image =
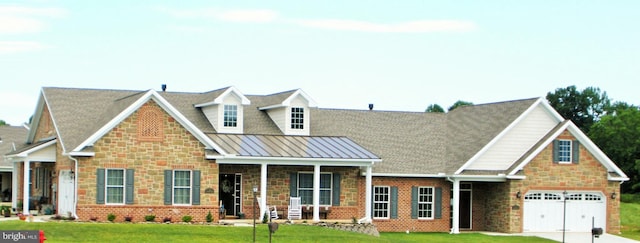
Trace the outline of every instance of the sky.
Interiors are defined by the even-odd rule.
[[[479,104],[544,96],[548,93],[574,84],[581,90],[587,87],[598,87],[613,100],[640,105],[640,1],[492,1],[438,1],[420,0],[387,1],[118,1],[0,0],[0,119],[14,126],[27,122],[34,111],[42,87],[64,87],[139,90],[159,89],[165,83],[168,91],[204,92],[233,85],[246,95],[264,95],[301,88],[323,108],[367,109],[372,102],[375,110],[423,111],[431,104],[438,104],[446,109],[459,99]]]

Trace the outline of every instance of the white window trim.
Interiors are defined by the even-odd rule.
[[[558,153],[558,163],[561,164],[572,164],[573,162],[573,140],[561,139],[559,140],[558,141],[558,151],[555,152]],[[570,143],[568,144],[569,150],[568,148],[569,153],[568,157],[568,161],[563,161],[561,158],[561,153],[560,153],[562,145],[561,144],[562,142],[566,142]]]
[[[191,170],[173,170],[172,183],[172,205],[192,205],[193,197],[193,171]],[[176,195],[175,190],[178,189],[184,189],[186,188],[190,189],[189,190],[189,202],[187,203],[176,203]],[[176,186],[175,183],[177,177],[176,176],[176,172],[189,172],[189,185],[188,187],[184,186]]]
[[[424,187],[418,187],[418,219],[434,219],[435,213],[435,187],[428,187],[422,186]],[[421,189],[424,189],[422,188],[427,188],[431,189],[431,201],[429,202],[423,202],[419,199],[421,199]],[[431,216],[429,217],[420,217],[420,205],[422,205],[424,204],[428,205],[429,203],[431,206],[431,210],[430,208],[431,214]]]
[[[104,170],[105,176],[104,175],[105,180],[104,183],[105,187],[104,194],[104,199],[105,205],[123,205],[125,204],[126,196],[126,170],[122,168],[107,168]],[[108,183],[109,179],[108,175],[110,170],[111,171],[118,171],[116,170],[122,171],[123,175],[122,185],[121,186],[115,185],[111,185],[111,187]],[[109,200],[109,196],[108,190],[110,188],[122,188],[122,202],[116,202],[118,203],[111,202],[110,204]]]
[[[320,188],[320,192],[329,190],[329,204],[319,204],[319,206],[332,206],[333,198],[333,173],[331,172],[321,172],[320,174],[327,174],[331,175],[329,177],[331,181],[329,184],[331,186],[327,189],[328,188]],[[300,194],[300,181],[301,183],[300,176],[302,174],[311,174],[313,177],[313,172],[298,172],[298,179],[297,192],[299,196]],[[305,188],[302,190],[309,190],[313,192],[313,188],[313,187],[309,188]],[[313,204],[301,204],[307,206]],[[313,193],[312,194],[312,203],[313,201]]]
[[[224,104],[223,107],[222,126],[225,128],[234,128],[238,127],[239,123],[238,118],[239,114],[239,110],[238,105],[234,104]],[[230,108],[233,107],[235,108],[235,126],[228,126],[226,125],[227,119],[227,108]]]
[[[373,206],[373,211],[374,209],[373,216],[372,214],[373,219],[390,219],[391,199],[391,187],[389,186],[374,186],[373,195],[374,193]],[[386,188],[386,196],[388,200],[386,201],[377,201],[375,200],[376,196],[376,188]],[[375,206],[377,204],[385,204],[387,205],[386,210],[376,210],[379,211],[386,211],[386,217],[376,217],[375,214],[376,211]]]
[[[305,122],[306,116],[305,108],[303,107],[295,106],[290,108],[290,123],[289,128],[292,130],[305,130],[306,126]],[[293,123],[294,119],[298,120],[300,118],[294,118],[294,114],[301,114],[303,116],[302,117],[299,122]],[[302,111],[300,112],[296,112],[294,113],[294,109],[299,109]],[[295,126],[302,126],[302,128],[294,127]]]

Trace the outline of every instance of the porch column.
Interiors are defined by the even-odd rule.
[[[260,202],[258,202],[260,206],[260,214],[258,218],[258,219],[262,219],[263,218],[266,211],[267,211],[266,207],[267,185],[267,163],[262,163],[261,166],[260,188],[260,198],[261,198]]]
[[[365,192],[365,221],[367,222],[371,222],[372,220],[372,171],[372,167],[371,165],[366,167]]]
[[[460,183],[459,179],[455,178],[453,180],[453,199],[452,203],[453,207],[452,224],[451,233],[454,234],[459,234],[459,222],[460,210],[459,206],[460,196]]]
[[[30,178],[30,160],[26,160],[24,161],[23,180],[23,206],[22,210],[23,214],[28,214],[29,212],[29,204],[30,186],[30,182],[29,184]]]
[[[320,198],[320,165],[315,164],[317,165],[314,165],[314,175],[313,180],[314,178],[313,185],[313,221],[315,222],[319,222],[320,220],[319,214],[320,206],[319,208]]]
[[[11,164],[13,165],[12,170],[12,208],[17,208],[18,188],[18,165],[15,161]]]

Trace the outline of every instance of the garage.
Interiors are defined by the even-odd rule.
[[[592,219],[595,219],[595,227],[600,227],[606,230],[606,200],[602,193],[598,192],[578,191],[568,191],[565,196],[564,191],[531,191],[525,195],[524,199],[523,232],[555,232],[563,230],[563,216],[566,215],[565,230],[568,232],[590,232],[592,227]],[[566,201],[566,214],[564,205]]]

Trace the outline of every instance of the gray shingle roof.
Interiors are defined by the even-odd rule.
[[[536,99],[513,101],[462,107],[448,113],[437,113],[328,109],[310,108],[311,136],[345,137],[383,159],[374,168],[375,173],[410,174],[423,174],[452,173],[461,166],[534,103]],[[146,91],[107,90],[59,88],[42,88],[59,131],[60,141],[68,151],[73,149],[140,97]],[[296,91],[293,90],[269,95],[245,95],[252,103],[244,108],[244,135],[283,135],[265,111],[261,111],[257,108],[279,104]],[[216,99],[226,88],[203,93],[158,92],[164,98],[198,128],[205,133],[212,133],[216,132],[200,109],[193,106]]]
[[[14,151],[14,143],[17,150],[24,146],[27,136],[28,131],[25,127],[21,126],[0,126],[0,137],[1,141],[0,144],[0,167],[9,167],[13,165],[9,162],[4,160],[4,155],[5,155]]]

